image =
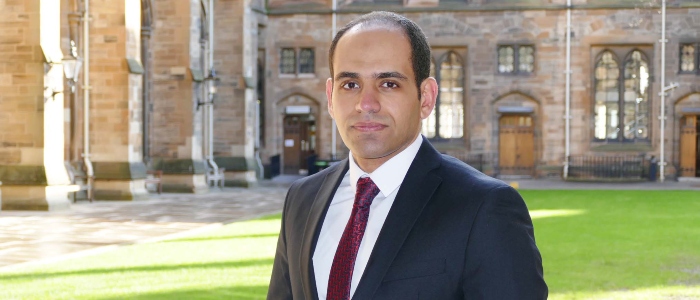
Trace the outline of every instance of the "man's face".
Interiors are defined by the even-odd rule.
[[[411,60],[411,50],[409,41],[400,29],[356,26],[344,34],[337,44],[334,55],[333,78],[328,79],[326,86],[329,113],[335,119],[342,139],[352,152],[355,160],[365,172],[371,172],[412,143],[419,134],[421,120],[427,117],[433,109],[437,92],[437,85],[434,79],[430,78],[424,81],[420,88],[422,97],[420,101]]]

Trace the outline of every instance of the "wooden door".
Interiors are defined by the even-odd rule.
[[[305,174],[308,167],[308,157],[315,151],[315,121],[311,120],[308,115],[291,115],[284,118],[284,163],[283,174]]]
[[[697,116],[686,116],[681,119],[680,150],[680,177],[694,177],[698,176],[698,127]]]
[[[299,174],[299,170],[301,166],[300,162],[301,148],[301,118],[298,116],[287,116],[284,120],[283,162],[283,174]]]
[[[523,115],[504,115],[499,122],[499,169],[501,175],[534,175],[534,128],[531,116]]]

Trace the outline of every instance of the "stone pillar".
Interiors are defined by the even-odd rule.
[[[208,188],[205,179],[205,167],[202,150],[203,140],[203,118],[204,107],[199,107],[197,103],[204,100],[203,96],[204,82],[203,66],[202,31],[206,29],[206,24],[202,22],[201,0],[180,1],[160,0],[154,2],[154,10],[155,24],[152,37],[153,99],[154,103],[152,147],[151,156],[153,160],[153,167],[163,171],[163,191],[191,193],[207,192]]]
[[[140,63],[140,45],[141,9],[140,0],[91,0],[90,5],[90,69],[91,93],[91,155],[94,167],[96,181],[95,186],[95,197],[99,200],[132,200],[149,198],[145,187],[146,167],[142,160],[142,78],[143,69]]]
[[[226,169],[226,185],[241,186],[251,186],[257,183],[256,173],[263,171],[258,169],[255,157],[255,112],[257,100],[255,87],[257,68],[257,50],[258,46],[257,35],[258,26],[257,17],[249,6],[249,1],[215,1],[215,31],[214,59],[216,68],[221,80],[215,105],[214,146],[214,152],[215,160],[218,166]]]
[[[55,210],[69,208],[68,192],[73,190],[64,163],[64,107],[62,55],[60,48],[60,2],[52,0],[27,0],[23,1],[6,1],[0,11],[0,26],[2,30],[0,38],[0,170],[1,210]]]

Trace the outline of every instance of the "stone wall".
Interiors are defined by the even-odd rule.
[[[466,53],[465,63],[465,139],[456,145],[471,153],[496,153],[498,149],[498,102],[513,95],[523,98],[537,106],[539,113],[535,116],[536,164],[539,169],[556,169],[561,167],[565,153],[565,129],[566,9],[560,6],[567,1],[556,1],[547,5],[532,6],[525,9],[486,9],[487,5],[510,5],[516,1],[483,1],[484,9],[478,3],[427,13],[403,12],[423,28],[432,46],[442,50],[457,49]],[[651,8],[628,2],[613,5],[592,1],[576,1],[572,14],[571,155],[637,153],[659,154],[659,108],[660,72],[660,45],[661,17],[657,12],[658,8]],[[267,105],[265,158],[280,153],[282,143],[280,110],[274,108],[278,102],[294,94],[304,95],[325,107],[324,81],[328,77],[327,52],[330,41],[331,16],[323,13],[301,14],[290,5],[271,9],[267,40]],[[649,47],[654,54],[649,63],[653,75],[649,102],[652,119],[649,141],[645,147],[618,145],[609,146],[593,141],[593,82],[592,71],[598,49],[607,45],[634,47]],[[700,90],[700,82],[697,75],[678,74],[678,52],[680,42],[700,41],[700,9],[686,2],[679,1],[667,9],[666,82],[680,82],[680,87],[666,100],[672,103],[690,92]],[[529,44],[535,46],[535,71],[529,75],[504,75],[497,72],[497,46],[503,44]],[[307,78],[279,74],[279,60],[281,47],[315,47],[317,65],[315,76]],[[330,157],[330,118],[323,108],[321,118],[319,151],[320,157]],[[338,28],[360,14],[344,12],[338,15]],[[438,149],[454,150],[455,142],[443,144],[437,142]],[[666,136],[672,136],[678,129],[669,124],[666,128]],[[363,10],[367,8],[350,4],[341,8]],[[666,153],[673,152],[672,143],[666,143]]]

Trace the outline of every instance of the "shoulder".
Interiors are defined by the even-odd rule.
[[[337,185],[338,181],[347,170],[347,159],[335,163],[329,167],[315,174],[301,178],[292,183],[287,194],[287,201],[296,201],[313,200],[320,189],[328,185]]]
[[[487,192],[498,189],[507,188],[505,189],[511,188],[505,182],[486,175],[469,165],[451,156],[447,155],[441,154],[441,163],[440,168],[436,169],[437,175],[441,177],[445,186],[459,190],[474,192]]]

